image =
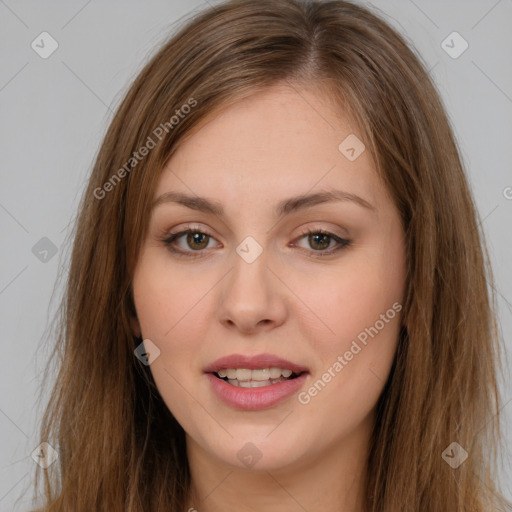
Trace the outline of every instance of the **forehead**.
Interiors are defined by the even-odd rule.
[[[217,197],[220,201],[250,204],[255,202],[276,204],[281,198],[332,188],[341,188],[366,198],[369,202],[378,203],[381,185],[368,151],[364,149],[359,128],[323,93],[316,89],[308,89],[285,85],[277,85],[258,92],[227,107],[206,123],[183,143],[165,166],[155,192],[157,197],[171,190],[202,196]],[[354,146],[356,158],[347,158],[347,146]]]

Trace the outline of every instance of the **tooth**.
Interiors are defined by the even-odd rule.
[[[239,383],[239,387],[248,388],[252,388],[263,387],[269,385],[269,381],[242,381]]]
[[[236,369],[236,379],[240,381],[247,381],[251,379],[252,370],[248,369]]]
[[[281,378],[281,368],[270,368],[270,378],[273,379],[278,379],[280,376]]]
[[[269,368],[266,368],[262,369],[252,370],[251,380],[255,381],[264,381],[269,379],[270,377],[270,370]]]
[[[228,379],[228,383],[237,387],[239,387],[240,384],[238,380],[235,379],[231,380],[233,379]]]
[[[276,379],[280,377],[281,375],[281,370],[280,368],[272,367],[274,368],[270,368],[270,378],[272,379]]]
[[[226,376],[228,380],[247,381],[251,381],[263,382],[272,379],[280,379],[281,377],[288,378],[292,375],[292,371],[293,370],[275,367],[270,368],[265,368],[250,370],[252,369],[240,368],[236,368],[222,369],[217,372],[220,378],[225,378]]]

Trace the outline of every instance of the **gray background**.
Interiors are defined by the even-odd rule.
[[[1,153],[0,222],[2,247],[0,269],[0,310],[2,331],[0,419],[0,512],[28,509],[35,463],[30,455],[38,444],[37,433],[43,405],[37,401],[44,364],[50,352],[43,343],[46,328],[62,291],[62,284],[56,284],[59,268],[67,269],[69,228],[99,144],[115,107],[146,59],[183,16],[206,5],[203,0],[99,1],[0,1],[0,129]],[[495,274],[500,321],[507,350],[506,371],[510,366],[512,315],[511,229],[512,223],[512,106],[512,0],[391,0],[360,3],[375,7],[419,50],[440,90],[457,137],[485,230]],[[511,499],[512,394],[509,375],[502,385],[502,409],[506,440],[502,477],[505,494]],[[60,46],[48,59],[42,59],[30,45],[44,30],[50,33]],[[440,45],[455,30],[470,44],[468,50],[454,60]],[[54,244],[57,254],[33,251],[33,246],[47,248]],[[45,236],[52,242],[38,242]]]

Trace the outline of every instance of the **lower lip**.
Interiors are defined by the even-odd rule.
[[[245,410],[258,410],[268,408],[277,404],[297,392],[304,383],[307,376],[306,371],[294,379],[286,380],[278,383],[256,388],[244,388],[232,385],[210,373],[206,374],[212,386],[214,392],[224,403],[235,408]]]

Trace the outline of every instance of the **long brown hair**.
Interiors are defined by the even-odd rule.
[[[500,511],[508,506],[495,484],[497,451],[500,443],[498,374],[501,358],[491,274],[478,215],[468,186],[456,142],[440,98],[422,60],[386,22],[368,10],[346,1],[238,0],[218,4],[192,17],[154,56],[133,82],[108,128],[79,208],[66,292],[56,321],[58,374],[41,427],[41,442],[49,442],[60,454],[55,464],[36,473],[36,494],[44,470],[43,511],[184,511],[190,482],[183,430],[162,401],[148,368],[133,355],[139,340],[134,339],[129,320],[135,315],[130,283],[148,224],[149,208],[160,172],[181,143],[221,109],[267,86],[283,81],[293,87],[316,86],[357,122],[362,138],[399,211],[405,231],[408,268],[402,327],[392,371],[377,405],[377,419],[372,438],[366,486],[366,509],[371,512]],[[468,459],[455,469],[442,454],[454,441],[468,452]]]

